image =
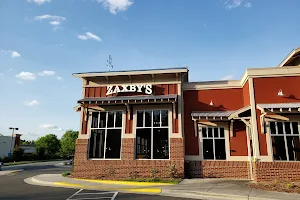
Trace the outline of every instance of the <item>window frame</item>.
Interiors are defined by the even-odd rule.
[[[173,126],[172,125],[172,116],[171,109],[167,107],[163,107],[157,106],[159,107],[138,107],[134,109],[133,127],[134,133],[134,160],[164,160],[166,161],[171,159],[171,154],[170,141]],[[167,128],[168,130],[168,144],[169,158],[167,159],[154,159],[153,156],[153,137],[154,129],[159,129],[162,128]],[[144,129],[146,128],[150,128],[151,130],[151,158],[149,159],[143,159],[145,158],[138,159],[137,156],[137,150],[136,152],[137,144],[136,142],[137,138],[136,136],[138,128],[139,129]],[[156,110],[160,111],[162,110],[166,110],[168,113],[168,126],[164,126],[163,127],[161,123],[160,126],[154,126],[153,123],[153,111],[155,111]],[[152,116],[151,118],[152,122],[151,126],[145,126],[145,112],[147,111],[152,111]],[[137,124],[137,115],[138,111],[143,111],[143,127],[138,127]],[[162,123],[161,116],[161,111],[160,114],[160,122]]]
[[[125,129],[126,121],[126,113],[124,109],[111,109],[113,110],[108,109],[103,111],[92,111],[89,112],[88,127],[87,125],[89,135],[88,150],[87,154],[88,160],[121,160],[122,156],[122,141]],[[107,132],[109,130],[113,130],[116,129],[121,130],[121,139],[120,154],[120,158],[105,158],[106,154],[106,150]],[[105,130],[105,135],[104,150],[104,154],[103,158],[97,158],[89,157],[90,149],[90,139],[92,136],[92,130]],[[106,113],[106,124],[105,128],[99,128],[100,118],[100,114],[101,112],[104,113]],[[114,114],[114,127],[107,127],[108,123],[108,114],[109,112],[113,112]],[[92,119],[93,113],[98,113],[98,119],[97,128],[92,128]],[[122,119],[121,123],[121,127],[116,127],[116,112],[121,112]]]
[[[268,121],[268,131],[270,143],[269,142],[270,148],[269,146],[272,159],[275,162],[296,162],[300,162],[300,161],[295,160],[291,160],[291,161],[289,159],[288,147],[287,142],[287,136],[297,136],[297,134],[290,134],[286,134],[285,126],[285,122],[289,122],[290,123],[290,127],[291,133],[293,133],[292,123],[297,123],[298,125],[298,136],[300,141],[300,122],[296,120],[287,121],[277,120],[276,121]],[[286,155],[287,159],[285,160],[278,160],[274,159],[273,145],[272,140],[272,136],[276,137],[277,136],[282,136],[284,139]],[[283,123],[283,134],[277,134],[278,132],[278,128],[277,124],[278,122]],[[275,126],[276,134],[272,134],[271,131],[271,123],[275,122]]]
[[[212,127],[214,126],[198,126],[199,130],[200,129],[202,130],[197,132],[199,132],[199,136],[201,145],[201,152],[202,160],[213,161],[228,161],[228,153],[230,153],[231,152],[227,152],[227,139],[226,128],[222,126]],[[204,140],[213,140],[213,153],[214,159],[205,159],[204,156],[203,146]],[[225,150],[224,148],[225,154],[225,159],[216,159],[215,148],[215,140],[224,140]],[[203,128],[207,129],[207,137],[204,138],[203,135]],[[219,129],[218,130],[218,138],[215,138],[214,131],[215,128]],[[208,129],[211,128],[212,130],[212,137],[208,137]],[[223,129],[224,131],[224,137],[220,137],[220,129]]]

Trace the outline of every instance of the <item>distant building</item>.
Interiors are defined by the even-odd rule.
[[[10,152],[12,152],[15,147],[20,145],[20,140],[21,134],[14,134],[13,137],[11,136],[0,135],[0,158],[3,157],[8,156]]]

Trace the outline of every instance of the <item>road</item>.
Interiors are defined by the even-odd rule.
[[[0,199],[7,200],[69,200],[98,199],[102,199],[106,197],[105,199],[118,200],[174,200],[189,200],[184,198],[166,197],[155,195],[133,194],[116,192],[106,191],[98,191],[84,190],[64,188],[30,185],[24,182],[23,180],[30,177],[40,174],[54,174],[61,173],[67,171],[71,171],[71,167],[67,166],[63,166],[55,165],[59,162],[53,162],[49,163],[38,163],[9,167],[5,167],[2,169],[7,170],[24,169],[24,171],[12,174],[4,175],[0,176]]]

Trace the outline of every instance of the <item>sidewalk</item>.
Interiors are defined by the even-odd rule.
[[[143,193],[167,196],[188,198],[216,200],[222,199],[235,200],[291,200],[300,199],[300,194],[296,194],[273,192],[264,191],[248,188],[247,184],[251,181],[247,180],[217,179],[185,179],[179,185],[154,183],[145,183],[109,181],[102,181],[86,180],[67,178],[60,175],[62,174],[43,174],[23,180],[29,184],[57,187],[79,188],[109,191],[117,191],[133,193]]]

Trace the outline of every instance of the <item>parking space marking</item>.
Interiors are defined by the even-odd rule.
[[[65,200],[85,200],[100,199],[104,199],[115,200],[116,197],[118,193],[119,192],[98,191],[100,192],[83,192],[83,189],[81,189],[79,190],[68,198]],[[108,195],[111,194],[112,196]]]

